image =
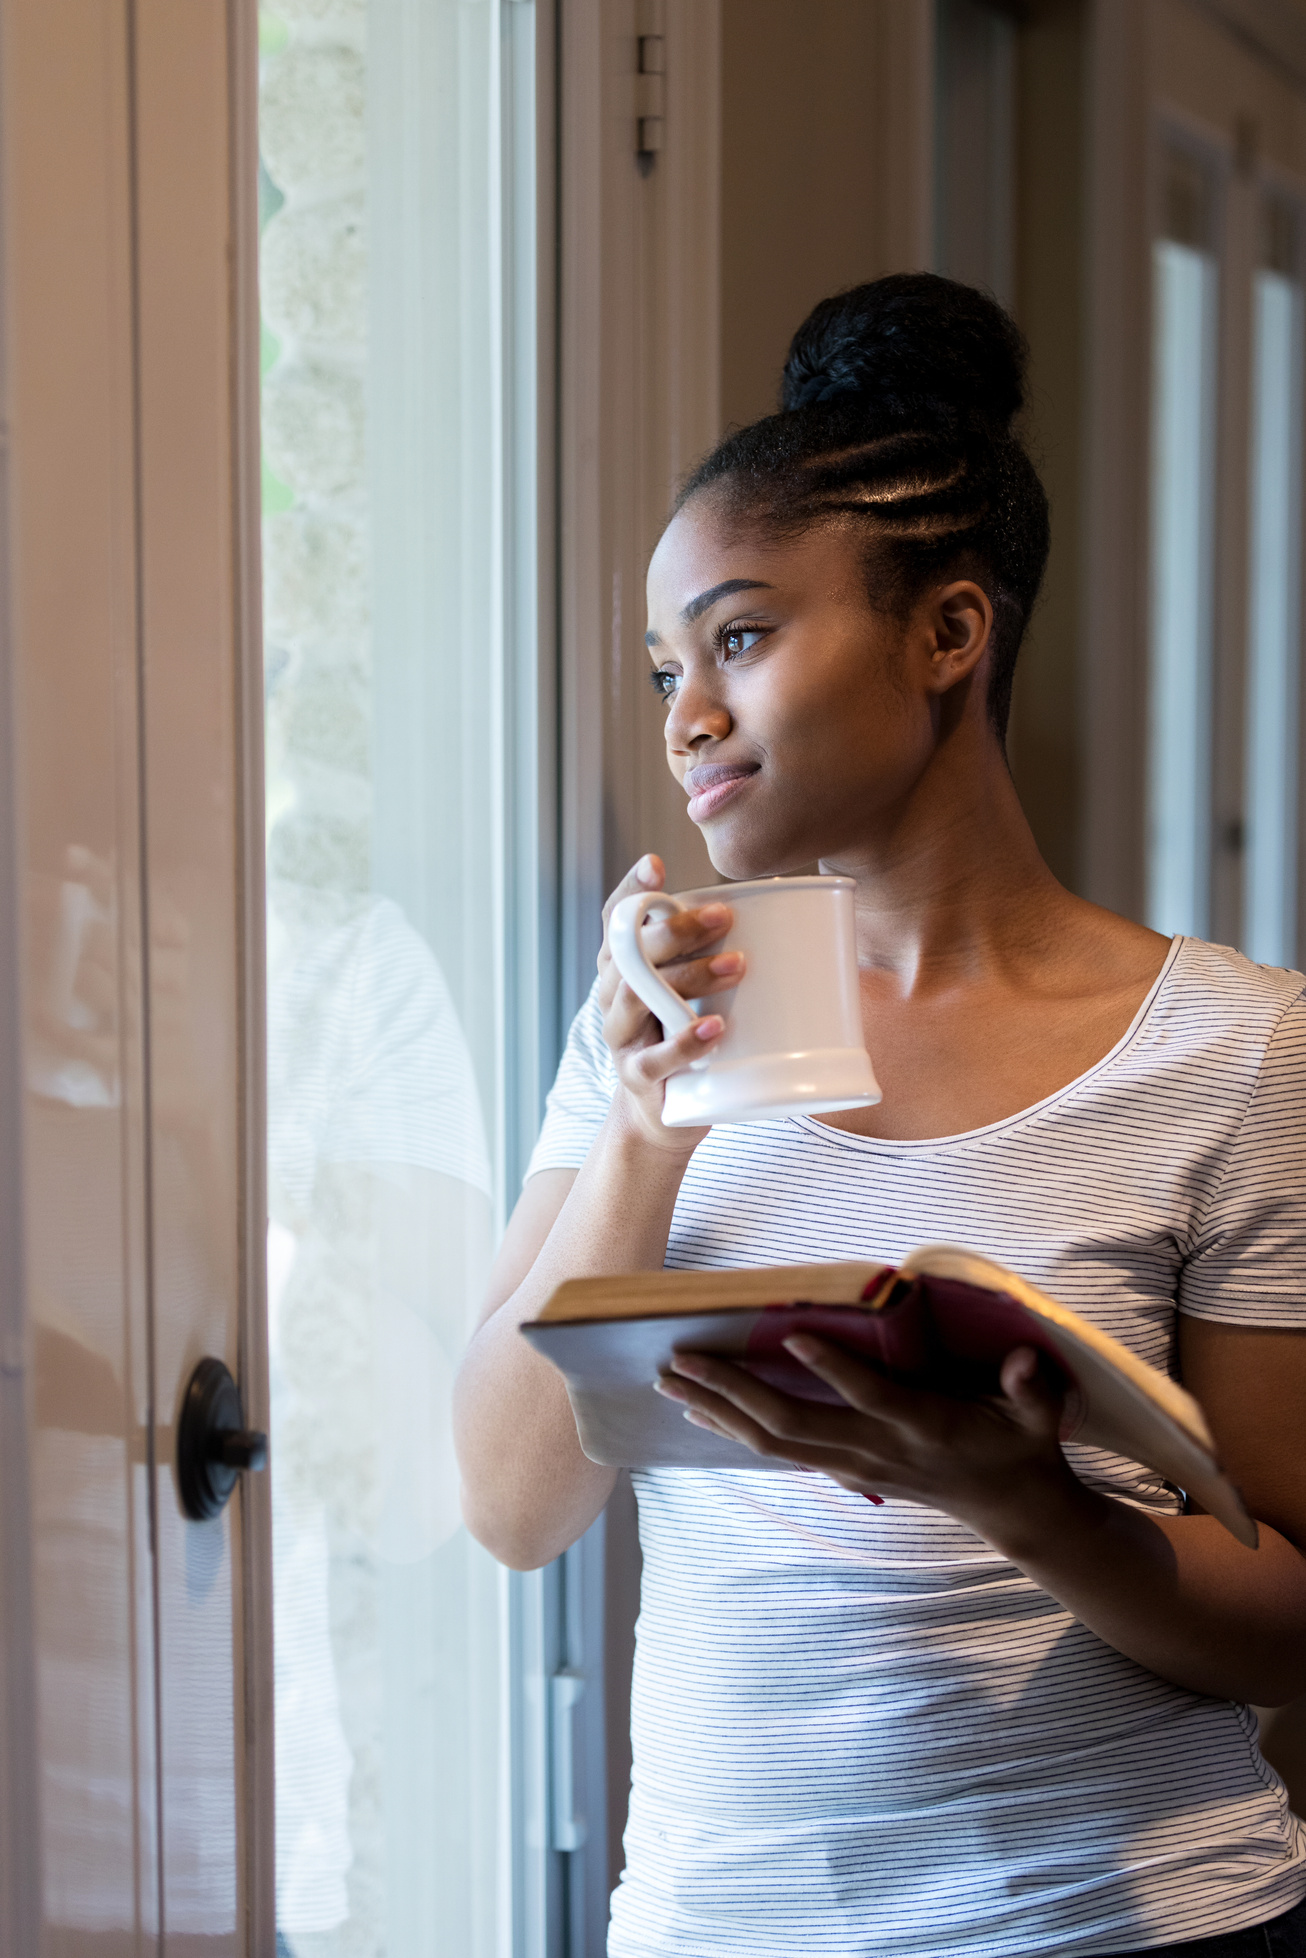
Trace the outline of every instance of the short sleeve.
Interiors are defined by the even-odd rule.
[[[548,1095],[542,1128],[525,1173],[527,1178],[546,1169],[581,1167],[606,1117],[618,1080],[603,1033],[597,982],[574,1019],[553,1088]]]
[[[1178,1308],[1191,1316],[1261,1328],[1306,1328],[1306,993],[1299,993],[1280,1017],[1266,1045],[1257,1079],[1192,1251],[1180,1275]]]
[[[392,901],[368,895],[342,919],[299,919],[270,965],[268,995],[269,1178],[278,1221],[305,1217],[320,1164],[403,1165],[439,1172],[489,1195],[492,1185],[480,1099],[469,1050],[449,988],[430,948]]]
[[[443,1173],[489,1193],[491,1177],[479,1096],[467,1043],[446,980],[430,948],[391,900],[381,900],[369,908],[354,946],[339,1004],[349,1030],[345,1078],[337,1082],[329,1116],[318,1144],[323,1160],[406,1163]]]

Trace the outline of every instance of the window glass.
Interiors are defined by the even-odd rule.
[[[1148,707],[1147,921],[1158,930],[1206,935],[1209,911],[1214,433],[1215,429],[1217,273],[1213,244],[1213,189],[1199,160],[1176,150],[1166,157],[1162,203],[1164,230],[1153,247],[1153,315],[1150,647]]]
[[[1298,269],[1298,215],[1287,200],[1271,195],[1264,202],[1260,262],[1254,276],[1249,597],[1245,779],[1246,838],[1243,948],[1260,963],[1288,965],[1295,963],[1298,688],[1300,651],[1301,389],[1302,293]]]
[[[514,907],[514,853],[531,821],[530,720],[530,609],[511,600],[531,584],[530,240],[531,88],[505,88],[505,72],[530,74],[532,9],[446,0],[278,0],[260,15],[265,619],[267,709],[269,1180],[276,1669],[278,1951],[286,1958],[487,1958],[510,1950],[508,1579],[460,1526],[449,1397],[518,1158],[521,1055],[511,1029],[505,946],[529,982],[530,925]]]

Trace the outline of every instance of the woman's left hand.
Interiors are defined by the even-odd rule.
[[[1090,1488],[1071,1472],[1058,1442],[1062,1398],[1043,1381],[1033,1349],[1015,1348],[1002,1364],[999,1395],[969,1402],[899,1385],[827,1341],[799,1335],[785,1342],[790,1354],[842,1395],[844,1406],[807,1402],[777,1391],[733,1363],[697,1354],[678,1355],[659,1385],[695,1419],[766,1457],[823,1472],[859,1495],[902,1498],[948,1512],[972,1529],[1115,1650],[1187,1691],[1264,1705],[1279,1705],[1306,1690],[1306,1554],[1306,1504],[1300,1467],[1300,1410],[1306,1399],[1306,1334],[1281,1335],[1180,1317],[1185,1377],[1196,1387],[1261,1523],[1259,1549],[1247,1549],[1212,1516],[1148,1510]]]
[[[982,1400],[963,1400],[898,1384],[829,1342],[801,1334],[784,1342],[789,1353],[843,1397],[843,1407],[799,1399],[775,1389],[729,1361],[693,1353],[678,1354],[658,1389],[684,1405],[688,1419],[744,1444],[757,1454],[823,1472],[845,1488],[874,1500],[892,1496],[946,1510],[984,1535],[1003,1532],[1015,1517],[1048,1498],[1055,1504],[1082,1487],[1064,1460],[1059,1441],[1063,1397],[1041,1377],[1037,1353],[1031,1347],[1016,1347],[1002,1363],[1000,1396]]]

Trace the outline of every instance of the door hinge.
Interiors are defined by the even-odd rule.
[[[663,147],[665,119],[665,80],[666,70],[664,0],[639,0],[637,15],[635,120],[636,152],[642,162],[649,163]]]
[[[588,1835],[584,1815],[578,1812],[577,1766],[578,1747],[577,1710],[584,1694],[586,1682],[583,1674],[566,1668],[550,1678],[551,1819],[550,1836],[552,1849],[572,1852],[583,1846]]]

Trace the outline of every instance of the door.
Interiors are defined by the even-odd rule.
[[[4,495],[0,952],[5,1123],[0,1168],[4,1260],[2,1394],[5,1718],[0,1730],[6,1828],[0,1943],[12,1954],[271,1953],[268,1478],[245,1475],[235,1500],[205,1522],[183,1516],[174,1464],[180,1403],[197,1361],[220,1358],[240,1383],[247,1422],[267,1426],[262,1302],[261,908],[257,658],[257,444],[254,305],[253,14],[233,0],[14,0],[2,22]]]
[[[715,4],[657,8],[584,0],[562,20],[537,0],[11,0],[0,16],[0,544],[0,1426],[0,1953],[78,1958],[157,1952],[267,1958],[496,1958],[600,1951],[629,1770],[618,1690],[606,1762],[603,1650],[628,1599],[605,1616],[603,1525],[546,1573],[505,1574],[459,1528],[447,1438],[448,1379],[490,1241],[515,1197],[565,1028],[592,976],[607,862],[654,843],[695,882],[698,840],[668,797],[631,590],[676,474],[716,434],[714,244]],[[173,1465],[182,1392],[203,1356],[228,1364],[275,1464],[207,1523],[182,1517]],[[566,218],[554,226],[555,48],[566,70]],[[667,53],[664,149],[645,152],[635,114]],[[419,1421],[441,1442],[418,1460]]]

